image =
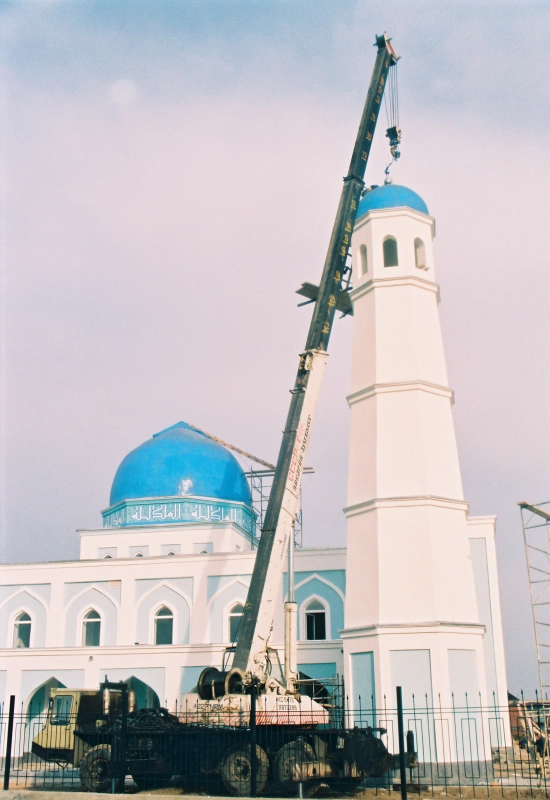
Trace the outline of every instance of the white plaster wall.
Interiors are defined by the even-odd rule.
[[[434,282],[433,219],[408,209],[373,210],[358,222],[353,237],[353,262],[358,265],[360,244],[366,244],[370,264],[366,275],[355,277],[351,393],[349,397],[351,420],[349,458],[347,591],[345,628],[342,632],[347,680],[351,681],[351,655],[373,652],[378,701],[386,695],[394,705],[395,683],[391,664],[409,663],[412,675],[415,663],[429,664],[434,698],[440,696],[450,703],[449,651],[470,653],[471,671],[484,691],[486,680],[484,641],[485,627],[480,622],[466,520],[467,506],[464,500],[452,413],[453,394],[448,385],[437,304],[440,291]],[[383,239],[391,234],[398,242],[399,267],[383,266]],[[414,238],[422,238],[426,249],[427,270],[415,267]],[[418,687],[427,678],[418,674]]]
[[[351,401],[351,427],[353,434],[350,439],[349,458],[348,506],[378,498],[427,495],[462,500],[463,492],[449,396],[434,392],[421,386],[417,388],[413,386],[387,388]]]
[[[244,601],[256,552],[214,553],[208,555],[189,554],[170,557],[153,556],[140,559],[81,560],[76,562],[0,565],[0,607],[13,599],[9,614],[20,611],[26,591],[33,593],[45,609],[41,623],[31,634],[31,649],[13,649],[13,629],[8,613],[4,627],[5,642],[0,647],[1,670],[5,684],[4,695],[15,694],[18,702],[27,702],[38,688],[52,678],[74,688],[96,688],[106,674],[133,676],[145,681],[147,669],[158,677],[162,670],[164,689],[156,682],[152,687],[172,710],[180,700],[183,677],[187,669],[196,673],[205,666],[221,666],[225,643],[221,634],[217,644],[210,639],[210,625],[222,633],[226,626],[225,614],[231,598],[213,608],[216,597],[208,595],[209,578],[222,592],[228,589]],[[300,573],[327,573],[345,568],[345,549],[296,550],[296,570]],[[343,670],[340,642],[300,642],[299,661],[305,661],[338,662],[339,672]],[[156,607],[165,604],[174,610],[174,644],[170,646],[153,646],[153,620]],[[97,608],[102,620],[102,639],[100,648],[81,646],[82,614],[91,607]],[[274,627],[273,646],[278,649],[283,663],[283,595],[280,591]],[[185,532],[191,545],[203,532],[203,526]],[[153,532],[162,542],[165,538],[165,532],[157,529]],[[44,638],[32,640],[41,631]]]
[[[175,554],[197,554],[196,544],[209,544],[212,552],[226,553],[244,551],[250,551],[250,539],[236,525],[221,523],[217,525],[203,523],[195,525],[162,525],[92,529],[79,531],[80,539],[80,558],[96,560],[108,553],[114,558],[132,558],[138,550],[151,557],[166,556],[167,551],[174,545],[180,551]]]
[[[483,517],[468,517],[467,523],[470,542],[483,540],[485,547],[486,564],[480,563],[478,575],[486,577],[485,593],[488,603],[488,613],[489,619],[485,621],[485,615],[480,612],[480,616],[490,630],[490,637],[486,637],[485,646],[486,650],[492,650],[490,658],[486,656],[486,661],[490,661],[494,669],[494,673],[487,668],[487,693],[489,702],[493,702],[493,691],[498,705],[507,703],[507,684],[503,634],[496,549],[496,517],[492,516]],[[476,585],[476,594],[480,602],[479,590]]]

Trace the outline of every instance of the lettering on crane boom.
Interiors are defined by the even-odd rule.
[[[297,493],[299,486],[301,477],[303,470],[305,456],[312,420],[311,414],[309,414],[306,422],[300,422],[296,435],[295,444],[292,455],[288,476],[288,482],[292,485],[292,489]]]

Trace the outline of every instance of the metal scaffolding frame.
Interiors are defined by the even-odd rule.
[[[256,516],[256,535],[258,539],[260,537],[274,476],[274,470],[267,469],[263,470],[256,470],[252,469],[245,473],[250,485],[252,497],[252,506]],[[302,547],[302,515],[301,492],[300,493],[300,503],[294,526],[294,538],[296,547]],[[314,470],[310,467],[305,467],[302,474],[313,474]]]
[[[538,662],[539,680],[542,701],[548,701],[550,693],[550,501],[535,505],[520,501],[521,515],[532,610]]]

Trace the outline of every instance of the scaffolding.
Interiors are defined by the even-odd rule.
[[[245,473],[249,482],[252,498],[252,506],[256,516],[256,527],[255,536],[259,539],[263,525],[265,514],[274,477],[275,471],[270,469],[258,470],[252,469]],[[300,496],[299,510],[297,514],[294,526],[294,539],[295,547],[302,547],[303,541],[303,524],[301,496],[301,491]],[[314,470],[310,467],[304,467],[304,474],[313,474]]]
[[[537,654],[541,699],[544,703],[549,699],[550,689],[550,501],[536,505],[520,502],[521,515],[532,610]]]

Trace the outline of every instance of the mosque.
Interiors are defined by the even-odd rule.
[[[298,605],[298,659],[300,671],[317,680],[343,676],[350,705],[357,708],[361,697],[380,706],[393,703],[396,685],[402,685],[406,705],[415,699],[449,706],[452,698],[481,697],[483,703],[507,702],[505,667],[495,548],[495,517],[469,517],[463,494],[452,415],[453,393],[448,384],[438,312],[439,289],[434,277],[433,241],[436,224],[421,196],[402,186],[389,184],[369,189],[362,198],[353,235],[353,351],[349,404],[351,417],[347,508],[347,548],[297,548],[295,556],[295,599]],[[80,530],[80,557],[78,561],[0,564],[0,703],[13,694],[32,718],[41,712],[53,687],[97,688],[101,680],[131,680],[139,706],[162,705],[174,711],[205,666],[221,666],[225,650],[235,639],[254,563],[257,527],[249,481],[231,451],[181,421],[154,435],[127,455],[116,470],[102,528]],[[284,575],[270,645],[284,659],[283,605],[289,585]]]

